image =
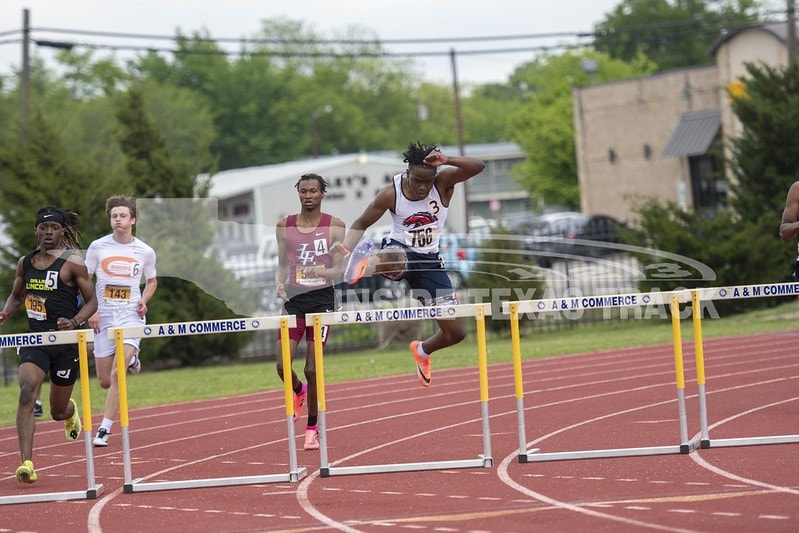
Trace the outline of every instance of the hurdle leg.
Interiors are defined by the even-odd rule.
[[[327,443],[326,406],[324,364],[322,333],[322,321],[320,315],[313,315],[314,341],[314,353],[316,370],[317,390],[318,416],[317,421],[320,446],[320,473],[321,477],[328,477],[329,473],[329,466]]]
[[[128,396],[126,384],[126,370],[124,356],[124,333],[121,328],[114,329],[115,349],[115,355],[117,370],[117,378],[119,398],[120,430],[121,431],[123,454],[123,490],[126,494],[132,492],[132,472],[129,433],[129,419]]]
[[[103,493],[103,485],[97,485],[95,478],[95,468],[93,452],[90,389],[90,380],[88,366],[88,354],[86,334],[84,330],[78,333],[78,344],[81,387],[81,398],[83,409],[83,427],[87,466],[87,476],[88,486],[86,496],[90,499],[96,499],[98,495]]]
[[[478,307],[475,314],[478,355],[478,366],[480,389],[484,453],[482,457],[484,467],[489,467],[493,465],[491,446],[488,402],[489,398],[488,388],[487,365],[487,356],[484,309],[482,307]]]
[[[706,404],[705,375],[703,345],[701,301],[697,290],[692,290],[692,305],[696,369],[698,390],[700,426],[701,430],[700,447],[704,449],[709,448],[709,438],[708,421]]]
[[[293,373],[290,350],[290,345],[288,321],[285,317],[280,320],[281,345],[283,368],[283,379],[286,413],[290,469],[289,476],[291,481],[297,481],[301,478],[298,469],[297,453],[294,422],[293,380],[292,377]]]
[[[517,431],[519,443],[519,450],[518,461],[521,463],[527,463],[527,453],[536,453],[540,449],[533,449],[528,452],[526,448],[526,433],[523,394],[524,396],[521,359],[520,338],[518,307],[518,303],[510,303],[510,321],[512,354],[514,375],[517,417]]]
[[[685,383],[684,360],[683,356],[679,301],[679,295],[676,293],[672,293],[670,299],[670,307],[672,322],[672,332],[674,351],[676,382],[678,402],[680,433],[681,438],[680,453],[688,453],[696,447],[688,441],[687,418],[685,400]]]

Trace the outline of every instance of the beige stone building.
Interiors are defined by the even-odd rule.
[[[767,24],[744,27],[729,31],[712,46],[710,52],[716,59],[715,65],[671,71],[645,77],[574,88],[573,99],[577,157],[582,212],[594,214],[606,214],[631,223],[635,223],[635,208],[647,199],[673,202],[687,208],[711,211],[725,204],[728,189],[721,175],[723,158],[729,145],[728,140],[740,134],[740,127],[731,111],[727,95],[746,73],[746,62],[785,66],[788,58],[786,24]]]

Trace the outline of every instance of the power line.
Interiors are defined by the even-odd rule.
[[[555,32],[531,34],[457,37],[382,39],[304,39],[282,38],[234,38],[228,37],[212,38],[192,38],[192,40],[200,42],[217,42],[263,44],[341,44],[352,45],[375,44],[418,44],[468,42],[547,39],[562,37],[573,37],[581,35],[590,35],[583,32]],[[90,36],[100,36],[118,38],[160,40],[174,40],[176,36],[148,34],[107,32],[100,31],[51,28],[44,27],[42,28],[32,28],[32,31]]]
[[[621,32],[644,32],[652,30],[701,25],[709,23],[739,22],[742,17],[758,17],[767,18],[777,14],[786,15],[786,10],[766,10],[750,15],[732,15],[707,19],[698,19],[682,20],[625,26],[614,28],[606,28],[589,32],[556,32],[525,34],[452,37],[381,39],[327,39],[218,37],[185,37],[197,42],[267,44],[329,44],[352,45],[377,44],[420,44],[478,42],[564,38],[593,38]],[[29,31],[92,37],[103,37],[123,39],[152,40],[163,40],[174,41],[178,36],[174,35],[116,32],[63,28],[33,27]],[[7,35],[20,34],[23,30],[17,29],[0,32],[0,37]]]
[[[693,35],[690,26],[704,24],[708,22],[740,21],[740,16],[668,22],[600,29],[595,32],[560,32],[533,34],[403,39],[350,39],[234,38],[190,37],[183,35],[168,36],[164,35],[114,32],[43,27],[30,29],[31,33],[65,34],[116,39],[153,40],[164,40],[173,41],[183,37],[190,43],[203,43],[270,44],[320,46],[336,44],[341,45],[363,45],[452,43],[524,40],[564,37],[577,38],[578,42],[504,48],[458,50],[456,54],[466,56],[529,53],[576,49],[584,47],[591,43],[579,41],[602,37],[606,43],[621,44],[650,43],[661,41],[672,41]],[[166,53],[186,55],[309,58],[360,58],[421,57],[449,56],[453,50],[403,52],[379,50],[370,51],[361,49],[352,52],[311,50],[245,50],[231,51],[220,48],[211,50],[187,49],[131,44],[58,41],[31,37],[31,41],[42,47],[67,49],[80,48],[96,50]],[[685,31],[666,34],[652,32],[657,29],[668,29],[680,27]],[[22,33],[22,29],[0,32],[0,37]],[[0,40],[0,45],[21,43],[22,39]],[[786,13],[782,10],[763,12],[755,17]],[[631,33],[639,33],[641,37],[627,37]]]
[[[97,50],[120,51],[134,51],[160,53],[169,53],[177,55],[236,56],[259,57],[318,58],[358,58],[423,57],[446,56],[450,55],[452,51],[421,51],[399,52],[359,50],[354,52],[262,50],[252,51],[245,50],[235,51],[220,49],[209,50],[197,49],[181,49],[140,45],[128,45],[54,41],[33,39],[32,41],[39,46],[65,49],[80,48]],[[584,47],[585,44],[563,44],[525,47],[465,50],[458,50],[457,55],[490,55],[535,52]]]

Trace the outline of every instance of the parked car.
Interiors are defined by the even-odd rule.
[[[476,251],[467,247],[466,239],[463,235],[455,234],[441,234],[439,242],[439,254],[443,262],[452,283],[454,289],[459,289],[467,284],[469,275],[473,268]]]
[[[523,234],[527,228],[536,223],[539,217],[538,215],[528,212],[514,212],[502,216],[500,223],[501,227],[507,232],[513,234]]]
[[[537,258],[539,264],[546,268],[550,267],[557,258],[567,258],[575,256],[596,258],[618,252],[618,247],[606,245],[624,243],[625,232],[629,231],[625,224],[609,216],[603,215],[590,215],[574,212],[561,212],[542,215],[525,227],[525,249]]]

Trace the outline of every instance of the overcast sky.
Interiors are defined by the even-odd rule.
[[[19,39],[22,26],[23,9],[30,9],[30,27],[173,36],[179,28],[184,34],[206,28],[214,38],[253,37],[258,31],[262,20],[281,16],[302,21],[326,38],[335,38],[349,26],[356,24],[372,30],[383,40],[452,38],[589,32],[622,0],[293,0],[289,1],[221,0],[131,0],[127,1],[49,0],[1,0],[0,5],[0,42]],[[452,73],[449,51],[454,48],[457,54],[457,72],[460,83],[504,82],[517,66],[533,58],[534,52],[499,53],[488,55],[466,55],[465,51],[528,48],[578,42],[574,37],[465,42],[445,42],[385,45],[390,52],[439,53],[444,55],[417,58],[417,69],[424,80],[439,83],[451,83]],[[93,37],[35,32],[35,38],[52,40],[144,45],[171,48],[170,41],[115,40],[108,37]],[[21,64],[21,47],[19,43],[0,44],[0,73],[6,74]],[[46,59],[52,57],[53,50],[32,45],[31,53]]]

